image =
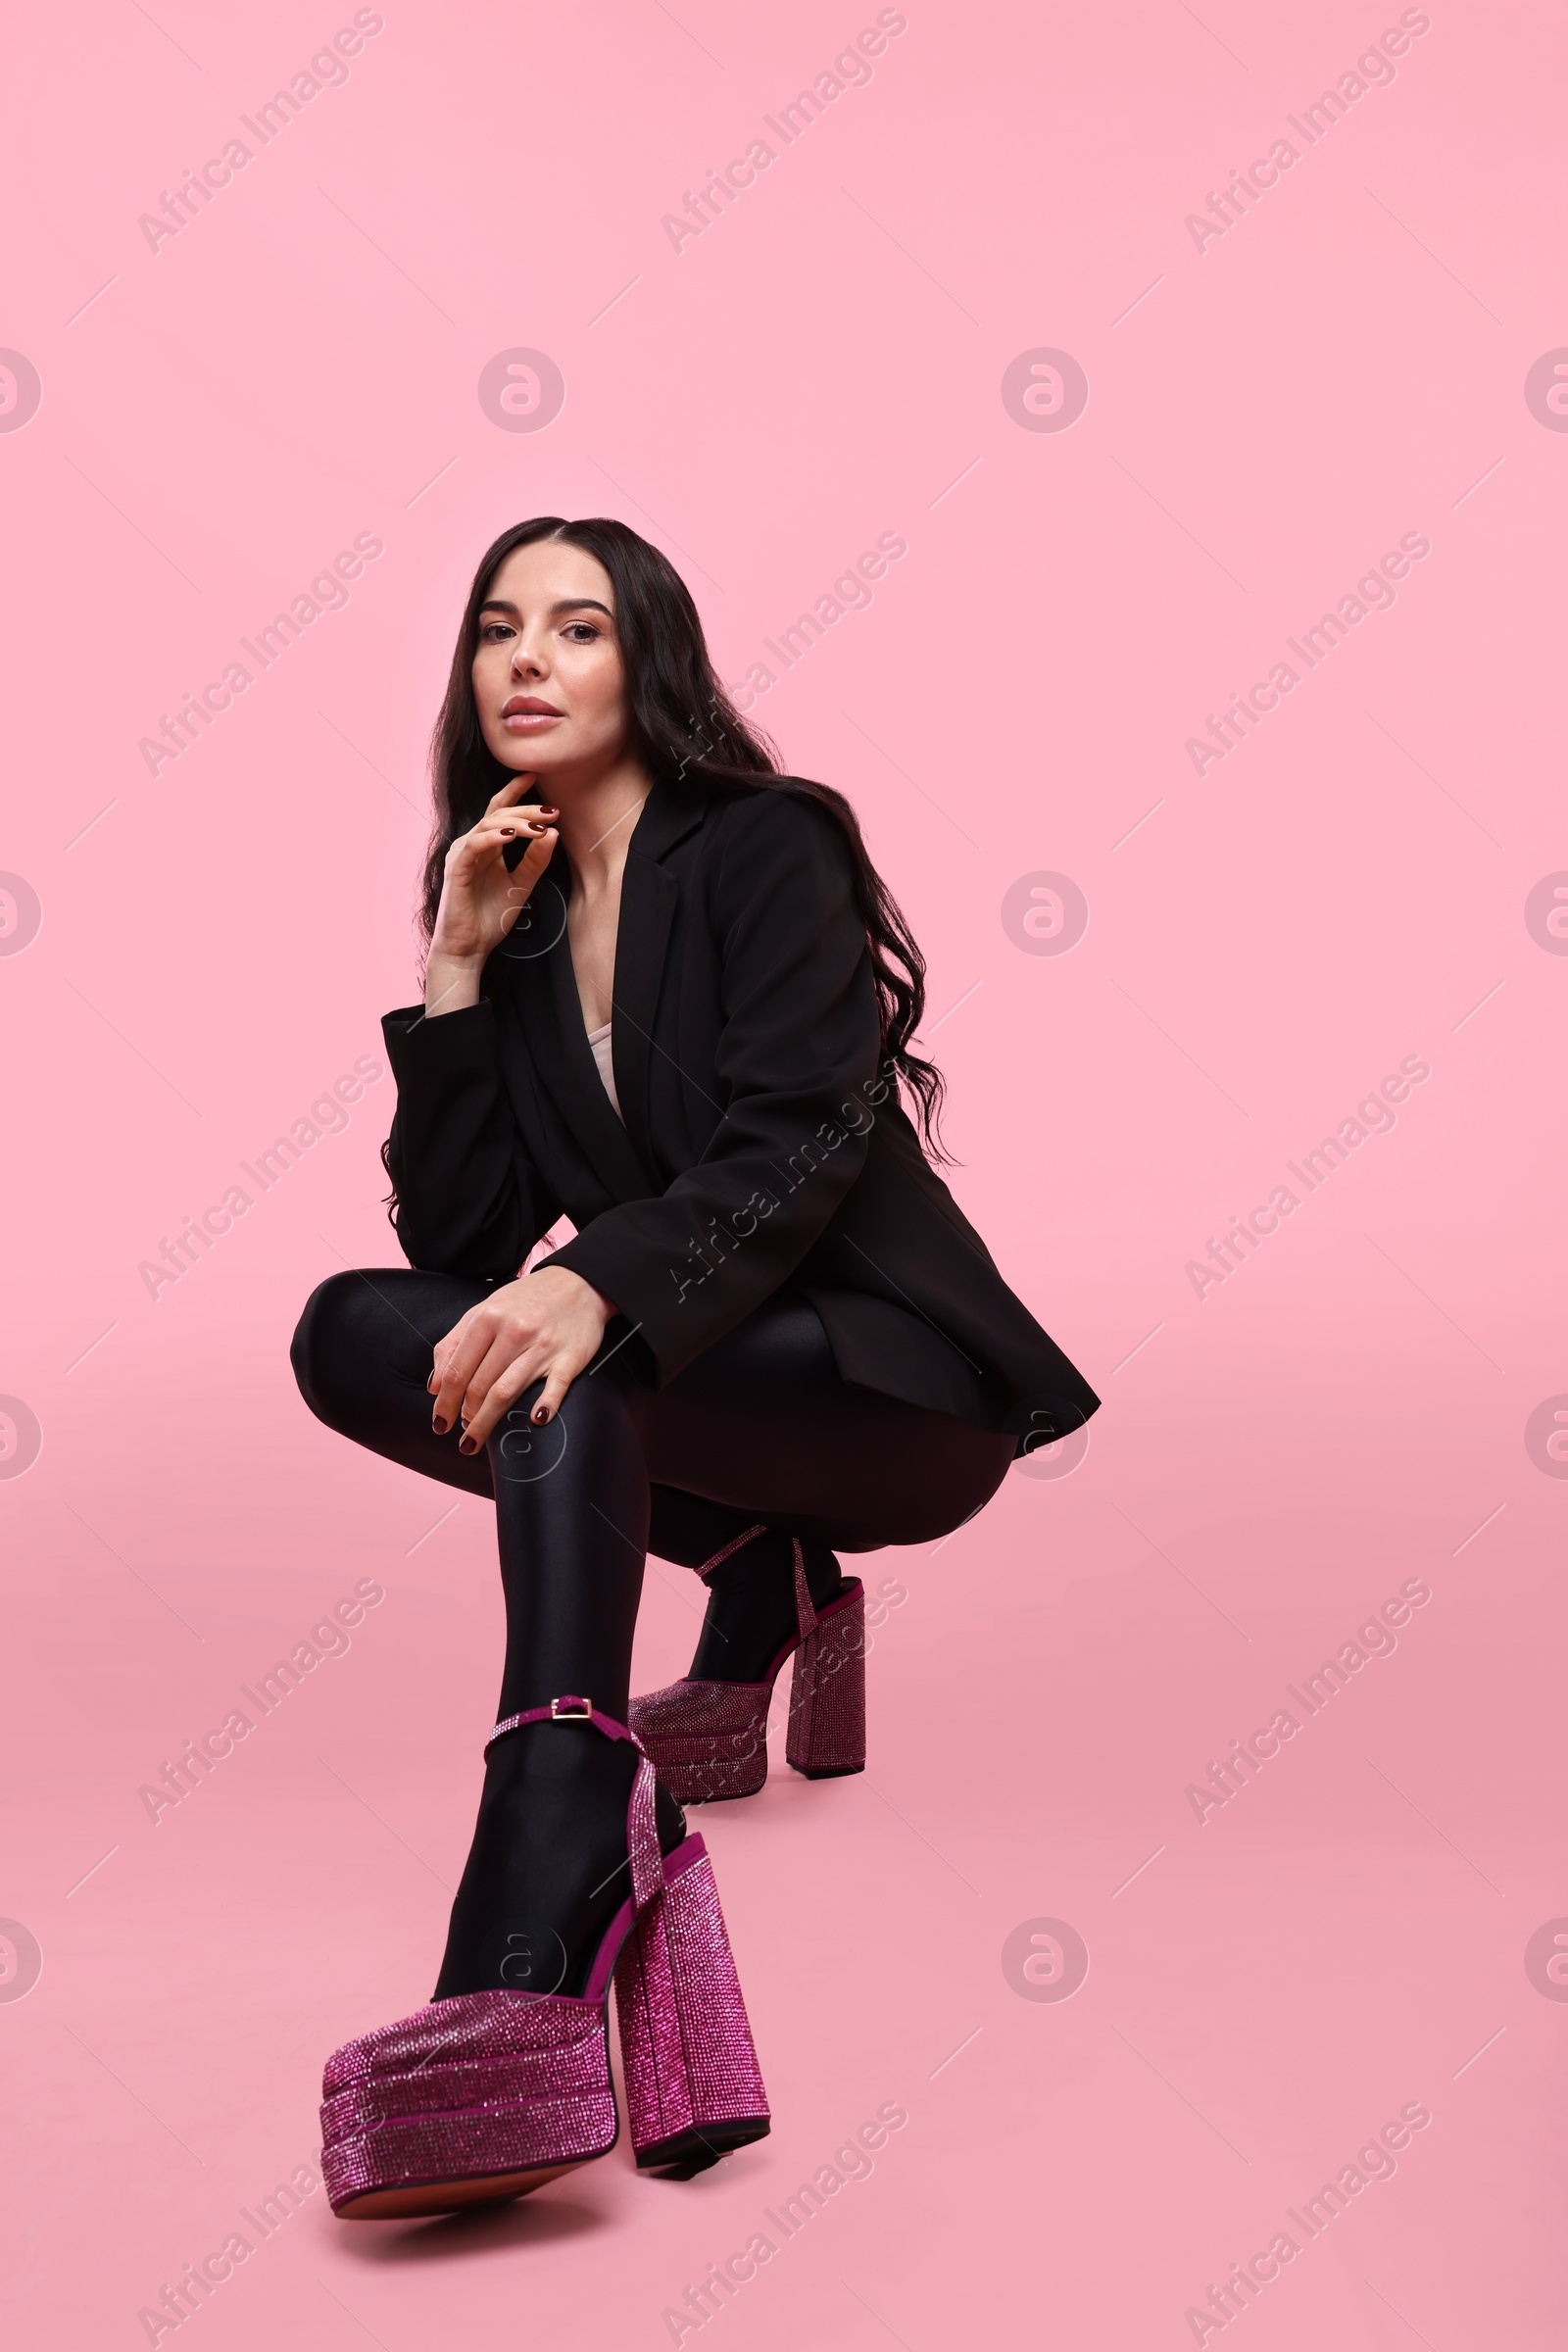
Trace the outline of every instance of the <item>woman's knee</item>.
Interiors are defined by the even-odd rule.
[[[316,1415],[330,1423],[333,1419],[332,1403],[341,1392],[342,1382],[357,1357],[363,1362],[364,1311],[359,1297],[367,1278],[358,1272],[346,1271],[330,1275],[311,1294],[299,1318],[290,1346],[290,1361],[301,1394]]]
[[[593,1445],[604,1437],[617,1445],[632,1436],[634,1427],[627,1382],[612,1376],[616,1368],[608,1366],[578,1374],[571,1382],[554,1416],[570,1432],[572,1443]],[[530,1412],[543,1389],[543,1379],[524,1392],[514,1410]]]
[[[368,1396],[399,1382],[421,1384],[429,1373],[432,1348],[482,1292],[482,1287],[406,1269],[344,1270],[326,1278],[308,1298],[291,1342],[290,1358],[302,1396],[317,1415],[333,1427]]]
[[[521,1391],[492,1430],[489,1446],[499,1478],[507,1484],[531,1484],[555,1474],[570,1456],[574,1469],[584,1463],[593,1465],[593,1475],[613,1474],[613,1466],[632,1456],[641,1463],[641,1447],[623,1384],[597,1373],[584,1372],[573,1379],[549,1423],[537,1426],[530,1416],[545,1387],[542,1373]]]

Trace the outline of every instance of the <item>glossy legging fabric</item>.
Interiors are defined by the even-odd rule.
[[[508,1634],[498,1720],[573,1692],[624,1723],[645,1548],[695,1567],[760,1519],[769,1529],[721,1567],[703,1632],[703,1658],[750,1658],[749,1668],[721,1679],[749,1679],[794,1630],[788,1536],[802,1537],[814,1597],[824,1599],[838,1581],[832,1545],[855,1551],[940,1536],[981,1506],[1004,1476],[1013,1441],[841,1382],[820,1320],[801,1294],[783,1291],[661,1392],[612,1326],[597,1359],[572,1384],[554,1421],[536,1431],[526,1417],[542,1384],[531,1384],[476,1455],[459,1453],[457,1433],[436,1437],[427,1383],[433,1347],[489,1287],[450,1277],[400,1270],[338,1274],[312,1295],[295,1337],[292,1358],[305,1399],[329,1426],[401,1464],[495,1500]],[[633,1753],[581,1724],[540,1722],[510,1734],[489,1750],[475,1833],[454,1904],[434,1998],[496,1988],[581,1991],[593,1954],[624,1893],[625,1819]],[[683,1833],[678,1805],[661,1787],[658,1827],[666,1852]]]
[[[841,1551],[934,1540],[975,1513],[1002,1484],[1015,1441],[841,1380],[823,1328],[808,1300],[788,1285],[662,1389],[655,1392],[634,1345],[617,1346],[614,1325],[593,1365],[573,1382],[554,1421],[538,1431],[526,1419],[541,1383],[526,1389],[478,1455],[460,1454],[457,1433],[435,1436],[427,1388],[432,1347],[491,1287],[453,1276],[398,1269],[335,1274],[310,1298],[294,1340],[292,1358],[304,1399],[324,1423],[368,1447],[447,1484],[495,1498],[508,1617],[507,1658],[498,1713],[503,1716],[575,1690],[624,1721],[633,1632],[646,1551],[694,1568],[754,1523]]]

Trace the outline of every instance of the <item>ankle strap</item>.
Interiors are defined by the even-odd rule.
[[[516,1713],[497,1723],[485,1743],[485,1755],[498,1739],[523,1725],[543,1721],[587,1723],[611,1740],[628,1741],[638,1752],[638,1761],[627,1810],[627,1843],[634,1910],[639,1911],[663,1887],[663,1859],[657,1827],[655,1768],[642,1744],[627,1727],[595,1707],[590,1699],[574,1694],[563,1694],[545,1705]]]
[[[733,1539],[700,1566],[696,1572],[706,1582],[715,1570],[738,1550],[759,1537],[768,1532],[765,1523],[759,1522]]]
[[[516,1713],[497,1723],[486,1740],[485,1751],[502,1736],[525,1724],[546,1720],[589,1723],[611,1740],[625,1740],[640,1747],[640,1743],[626,1726],[594,1707],[591,1699],[573,1694],[563,1694],[545,1705]]]
[[[793,1586],[799,1639],[804,1642],[814,1630],[818,1615],[811,1599],[805,1567],[803,1543],[798,1539],[792,1539],[793,1558]],[[766,1524],[760,1522],[733,1539],[707,1561],[697,1572],[705,1582],[710,1582],[713,1571],[740,1549],[758,1537],[769,1532]]]

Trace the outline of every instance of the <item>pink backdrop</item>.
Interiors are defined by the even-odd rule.
[[[0,333],[8,744],[0,940],[10,1140],[0,1451],[9,1637],[0,1721],[13,1814],[0,1891],[0,2045],[9,2090],[0,2273],[18,2342],[338,2347],[1054,2343],[1284,2348],[1557,2344],[1568,1934],[1559,1741],[1568,1411],[1559,1199],[1568,857],[1552,699],[1568,441],[1560,15],[1543,4],[997,6],[572,8],[107,5],[19,26],[4,138],[15,247]],[[376,1021],[413,993],[412,885],[425,831],[422,754],[467,569],[495,530],[535,511],[620,514],[670,552],[790,765],[847,789],[931,959],[930,1041],[952,1078],[956,1190],[1019,1291],[1106,1398],[1085,1456],[1037,1460],[947,1544],[879,1558],[869,1773],[706,1815],[776,2115],[773,2137],[686,2187],[637,2179],[627,2150],[499,2216],[402,2229],[335,2225],[316,2181],[318,2066],[331,2046],[425,1997],[470,1821],[498,1672],[501,1610],[485,1510],[350,1449],[306,1415],[284,1350],[302,1298],[336,1266],[395,1260],[376,1153],[392,1108]],[[693,1580],[655,1562],[638,1645],[645,1687],[684,1667],[698,1613]],[[376,1599],[269,1718],[240,1695],[356,1590]],[[139,1793],[235,1708],[254,1726],[177,1804]],[[237,2232],[250,2249],[177,2328],[138,2317]],[[760,2233],[774,2251],[706,2316],[686,2292]],[[906,544],[865,600],[835,583],[884,533]],[[871,2160],[834,2155],[883,2109],[906,2117]],[[139,1270],[216,1207],[176,1281]],[[811,2180],[823,2200],[792,2236],[762,2217]],[[266,1191],[244,1169],[288,1133],[305,1148]],[[789,667],[766,649],[805,612],[820,632]]]

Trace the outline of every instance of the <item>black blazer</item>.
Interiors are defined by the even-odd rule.
[[[836,820],[799,791],[688,779],[659,782],[641,809],[624,867],[612,993],[612,1065],[624,1125],[606,1096],[587,1039],[565,930],[565,878],[547,871],[513,932],[486,963],[478,1004],[430,1020],[416,1006],[388,1013],[382,1025],[399,1094],[388,1156],[400,1243],[414,1266],[505,1281],[564,1211],[579,1230],[545,1262],[570,1266],[618,1305],[661,1386],[789,1281],[816,1305],[843,1378],[1017,1438],[1016,1454],[1079,1427],[1100,1400],[1016,1297],[924,1155],[881,1056],[878,1012],[866,937],[853,898],[851,853]]]

